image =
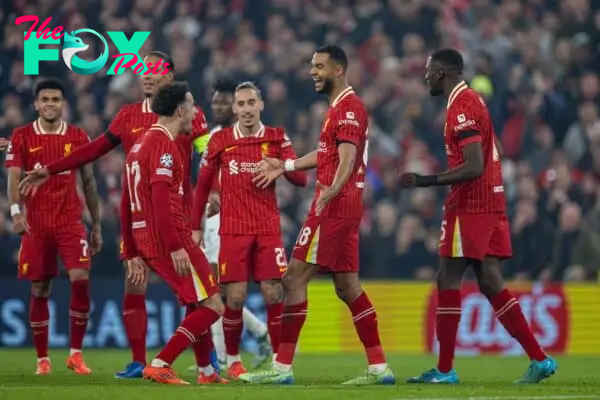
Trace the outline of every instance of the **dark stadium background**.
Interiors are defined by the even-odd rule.
[[[587,281],[597,284],[600,254],[600,3],[595,1],[489,0],[424,0],[408,2],[400,0],[313,1],[303,0],[190,0],[4,1],[0,13],[0,135],[8,137],[13,128],[33,119],[32,92],[38,76],[23,76],[23,33],[29,26],[14,26],[15,17],[30,14],[54,17],[49,26],[63,25],[70,31],[86,27],[96,30],[152,31],[143,51],[158,49],[172,54],[180,80],[188,80],[197,101],[211,119],[208,104],[212,83],[222,75],[238,80],[253,80],[263,91],[266,103],[264,122],[285,127],[300,155],[315,147],[322,117],[327,108],[326,99],[314,93],[307,66],[315,47],[325,43],[341,43],[351,59],[349,78],[370,111],[370,153],[361,246],[361,274],[367,279],[433,281],[444,189],[401,190],[397,182],[399,172],[408,170],[426,172],[445,168],[442,128],[445,102],[430,97],[423,80],[425,60],[431,50],[445,45],[460,48],[466,58],[468,82],[485,97],[492,114],[496,131],[505,149],[504,174],[513,232],[514,257],[505,267],[506,278],[515,280],[570,282]],[[104,71],[88,76],[74,74],[61,62],[45,62],[40,68],[44,76],[57,76],[69,83],[69,106],[64,116],[67,121],[81,125],[94,137],[103,131],[121,104],[140,99],[138,77],[128,74],[107,77]],[[115,150],[94,165],[102,199],[104,250],[93,259],[94,300],[104,313],[96,313],[91,324],[96,342],[100,334],[101,316],[114,306],[118,320],[123,278],[118,258],[118,210],[123,154]],[[21,345],[14,331],[26,328],[27,285],[14,283],[19,238],[12,234],[5,189],[0,194],[0,284],[2,345]],[[278,190],[283,215],[282,226],[288,248],[292,244],[311,199],[311,189],[298,190],[282,182]],[[152,302],[174,306],[171,296],[155,286]],[[68,287],[55,287],[56,300],[63,305],[68,301]],[[93,46],[81,57],[96,59],[98,46]],[[0,167],[0,186],[6,187],[5,169]],[[253,299],[252,306],[260,311],[260,300]],[[64,334],[66,316],[58,321]]]

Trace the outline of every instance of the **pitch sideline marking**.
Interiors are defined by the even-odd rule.
[[[592,395],[557,395],[555,396],[513,396],[471,397],[431,397],[427,398],[417,397],[410,397],[396,398],[392,400],[558,400],[581,399],[600,399],[600,396]]]

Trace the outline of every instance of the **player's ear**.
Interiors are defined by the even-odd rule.
[[[264,109],[264,103],[261,99],[259,102],[259,111],[261,111],[261,113]]]

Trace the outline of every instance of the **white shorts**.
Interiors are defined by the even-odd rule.
[[[204,235],[205,246],[204,251],[206,257],[210,264],[218,264],[218,259],[220,246],[220,242],[219,231],[220,221],[219,214],[218,214],[205,220]]]

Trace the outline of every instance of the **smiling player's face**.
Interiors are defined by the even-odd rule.
[[[44,89],[39,92],[34,105],[41,118],[48,122],[53,122],[61,118],[62,116],[65,100],[61,91],[57,89]]]
[[[151,97],[157,92],[160,87],[169,82],[173,80],[173,74],[169,73],[162,75],[164,68],[165,61],[160,58],[156,56],[147,56],[144,60],[145,64],[150,65],[151,70],[155,71],[154,67],[157,63],[161,63],[160,67],[156,69],[159,73],[149,73],[145,75],[141,75],[141,80],[143,92],[146,97]]]
[[[312,58],[310,73],[314,83],[314,88],[317,93],[328,94],[333,90],[334,82],[335,79],[338,75],[340,66],[331,60],[329,54],[323,53],[315,53]]]

